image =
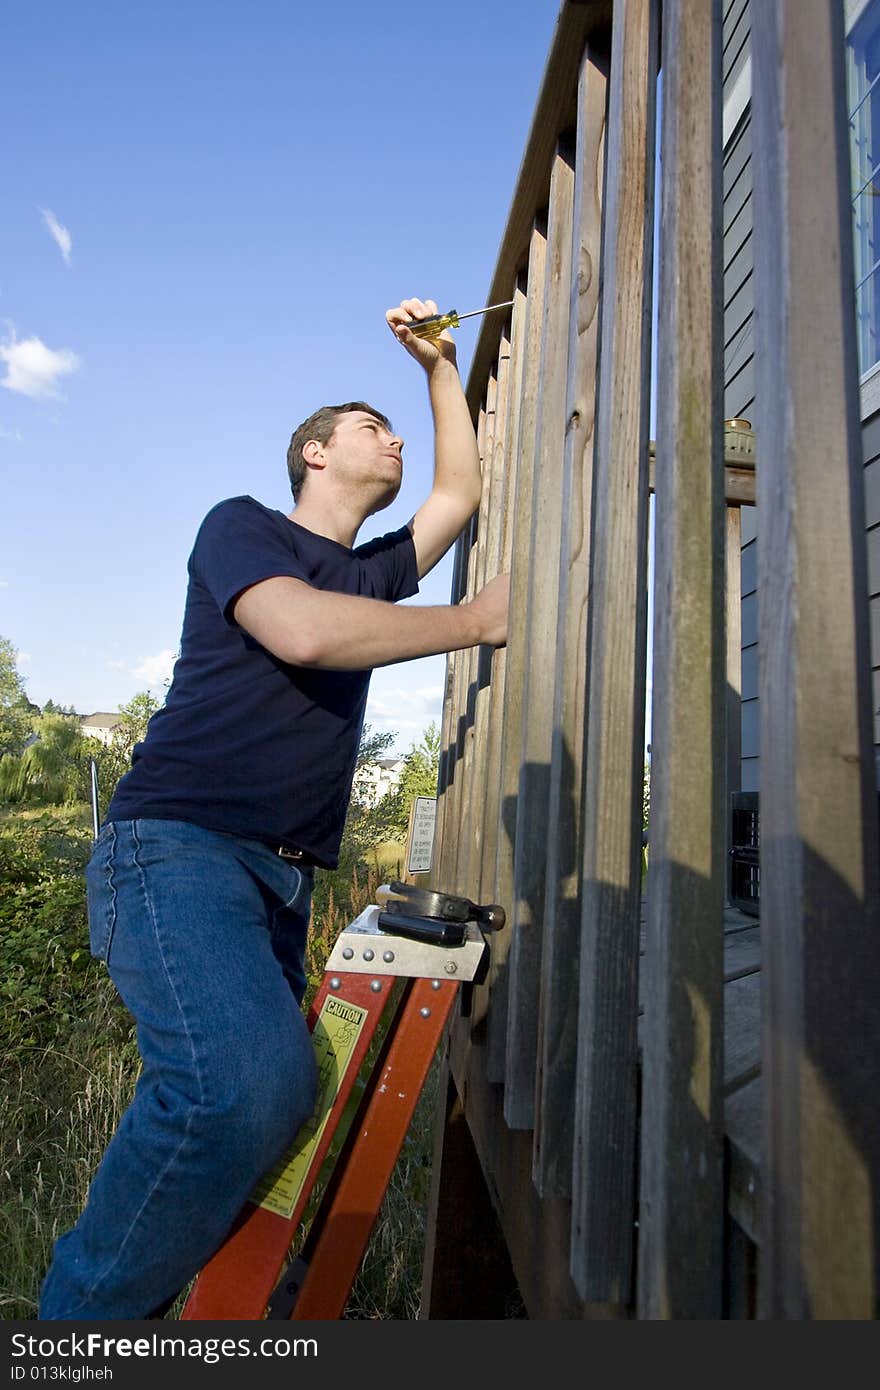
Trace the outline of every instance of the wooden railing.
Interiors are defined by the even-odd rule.
[[[739,504],[755,500],[753,472],[724,416],[721,281],[721,5],[713,0],[665,0],[660,50],[658,0],[563,4],[488,302],[513,299],[508,321],[484,320],[467,388],[483,459],[483,501],[456,552],[452,601],[467,599],[499,570],[511,573],[511,628],[506,650],[455,653],[448,662],[432,887],[506,906],[509,926],[492,940],[491,971],[451,1030],[437,1156],[422,1316],[485,1316],[507,1257],[529,1317],[873,1317],[877,1312],[880,1050],[877,812],[869,729],[868,648],[845,116],[840,90],[844,39],[836,0],[752,0],[755,253],[759,314],[756,417],[761,676],[761,931],[724,905],[730,792],[739,786]],[[657,70],[663,70],[656,446],[649,438]],[[650,864],[643,892],[643,768],[648,654],[649,498],[655,492]],[[481,1258],[455,1262],[469,1224],[479,1223]]]

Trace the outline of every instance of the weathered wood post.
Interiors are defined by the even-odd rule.
[[[655,524],[656,530],[652,736],[651,853],[648,898],[642,1095],[638,1294],[639,1317],[716,1317],[720,1314],[723,1208],[722,1109],[722,928],[726,817],[724,579],[725,559],[722,418],[721,184],[721,5],[715,0],[665,0],[663,18],[663,159],[659,317],[665,344],[659,357]]]
[[[880,1281],[880,944],[877,803],[871,742],[864,523],[854,309],[849,160],[843,81],[843,10],[837,0],[755,0],[753,7],[753,119],[755,135],[755,237],[757,288],[758,555],[761,749],[760,805],[764,1023],[763,1232],[761,1248],[761,1310],[764,1318],[877,1318]]]
[[[648,473],[656,88],[659,7],[654,0],[617,0],[614,11],[609,89],[607,174],[604,209],[601,330],[591,530],[589,622],[586,635],[587,733],[581,816],[583,878],[575,1110],[571,1252],[572,1276],[583,1298],[626,1305],[631,1295],[635,1202],[636,1090],[642,807],[646,676]]]

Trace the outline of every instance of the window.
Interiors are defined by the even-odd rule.
[[[849,117],[853,199],[857,330],[860,370],[863,375],[880,361],[880,0],[870,0],[860,10],[847,38],[847,94]]]

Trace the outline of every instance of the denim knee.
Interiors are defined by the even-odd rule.
[[[203,1107],[199,1107],[195,1126],[204,1145],[223,1153],[225,1168],[260,1177],[288,1148],[313,1110],[317,1092],[317,1070],[312,1043],[304,1021],[300,1016],[301,1027],[295,1029],[295,1039],[277,1043],[267,1054],[257,1047],[247,1054],[247,1066],[227,1070],[216,1087],[211,1087]]]

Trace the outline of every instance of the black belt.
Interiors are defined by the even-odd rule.
[[[307,866],[320,867],[319,861],[306,851],[298,848],[291,848],[280,844],[275,850],[276,854],[280,857],[291,862]]]

